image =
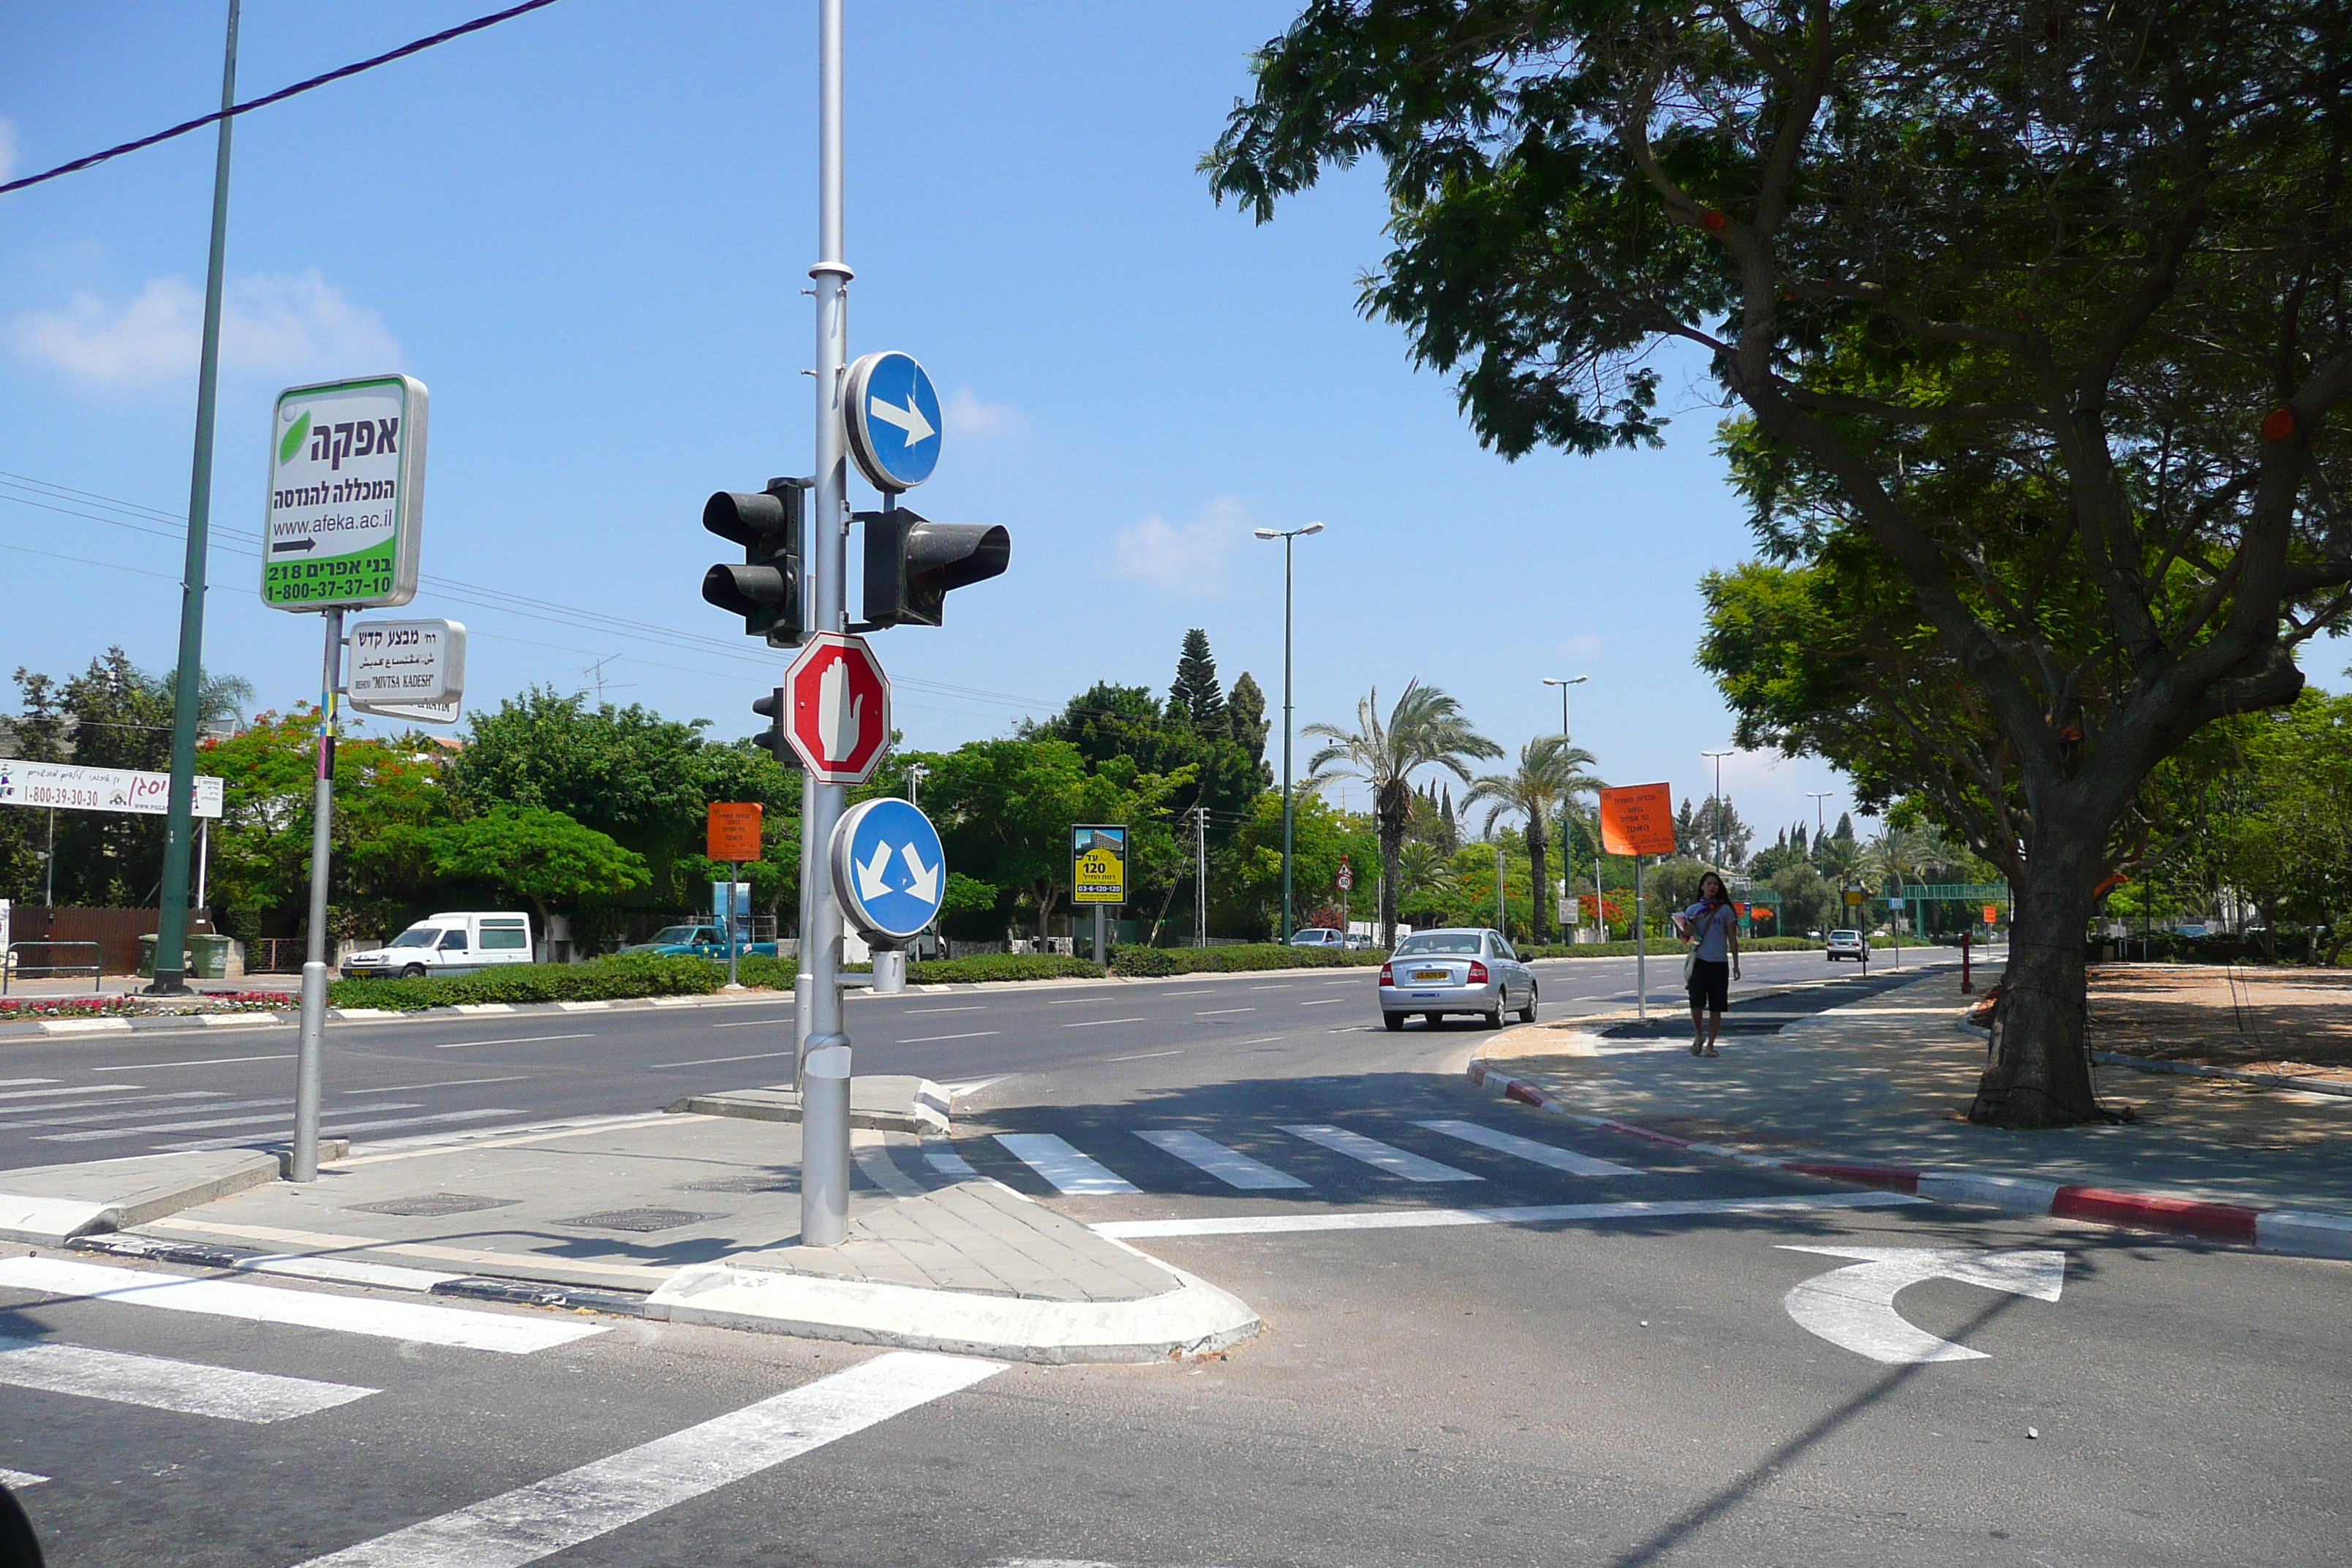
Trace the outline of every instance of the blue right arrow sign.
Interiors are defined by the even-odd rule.
[[[935,388],[922,366],[909,355],[893,351],[865,355],[852,364],[845,383],[845,420],[850,448],[865,476],[879,489],[899,493],[925,481],[935,468],[940,454],[942,416]]]

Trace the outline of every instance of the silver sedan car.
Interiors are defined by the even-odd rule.
[[[1535,1022],[1538,1002],[1536,978],[1501,933],[1490,929],[1462,928],[1418,931],[1402,941],[1380,973],[1380,997],[1384,1025],[1391,1031],[1402,1029],[1408,1016],[1420,1013],[1433,1026],[1445,1013],[1476,1015],[1491,1028],[1502,1027],[1505,1013],[1514,1011],[1522,1022]]]

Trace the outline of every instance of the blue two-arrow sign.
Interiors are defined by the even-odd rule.
[[[835,890],[851,924],[866,934],[894,941],[908,940],[927,929],[936,918],[945,896],[947,879],[942,843],[935,827],[919,808],[902,800],[883,797],[854,806],[842,816],[833,836],[831,863]]]

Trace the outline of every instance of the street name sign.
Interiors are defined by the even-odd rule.
[[[273,420],[261,591],[265,605],[299,613],[332,607],[389,607],[407,604],[415,595],[427,419],[427,391],[413,378],[398,374],[290,388],[279,394]]]
[[[834,886],[850,922],[870,938],[904,942],[928,929],[940,913],[947,886],[943,846],[935,827],[919,807],[893,796],[860,803],[843,815],[834,832],[830,855]]]
[[[887,352],[864,355],[850,367],[845,383],[845,419],[849,447],[862,472],[877,488],[896,493],[908,489],[929,478],[940,456],[941,413],[937,393],[922,365],[905,353]]]
[[[1604,851],[1613,855],[1671,855],[1675,849],[1671,789],[1667,783],[1603,788],[1600,792],[1601,831]]]
[[[810,637],[786,672],[787,738],[813,777],[824,784],[858,784],[870,776],[888,742],[890,693],[888,679],[867,644],[855,636],[822,631]]]
[[[89,810],[156,816],[168,815],[169,773],[0,758],[0,804],[40,808]],[[223,816],[223,781],[217,776],[194,775],[194,816],[216,819]]]
[[[345,689],[351,706],[362,712],[381,712],[387,705],[403,710],[450,708],[460,702],[465,684],[466,629],[463,624],[446,620],[368,622],[355,626],[350,636],[351,650]]]
[[[1073,826],[1073,860],[1072,903],[1079,905],[1120,905],[1126,901],[1126,826],[1121,825],[1081,825]]]

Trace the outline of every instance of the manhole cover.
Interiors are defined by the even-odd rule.
[[[406,1216],[444,1216],[509,1205],[520,1201],[448,1193],[437,1193],[405,1197],[379,1203],[346,1205],[352,1211]]]
[[[700,1213],[669,1208],[646,1207],[606,1212],[557,1222],[569,1226],[634,1232],[651,1232],[694,1224],[718,1216]]]
[[[783,1193],[797,1191],[797,1184],[784,1175],[746,1174],[689,1183],[680,1189],[686,1191],[740,1194]]]

